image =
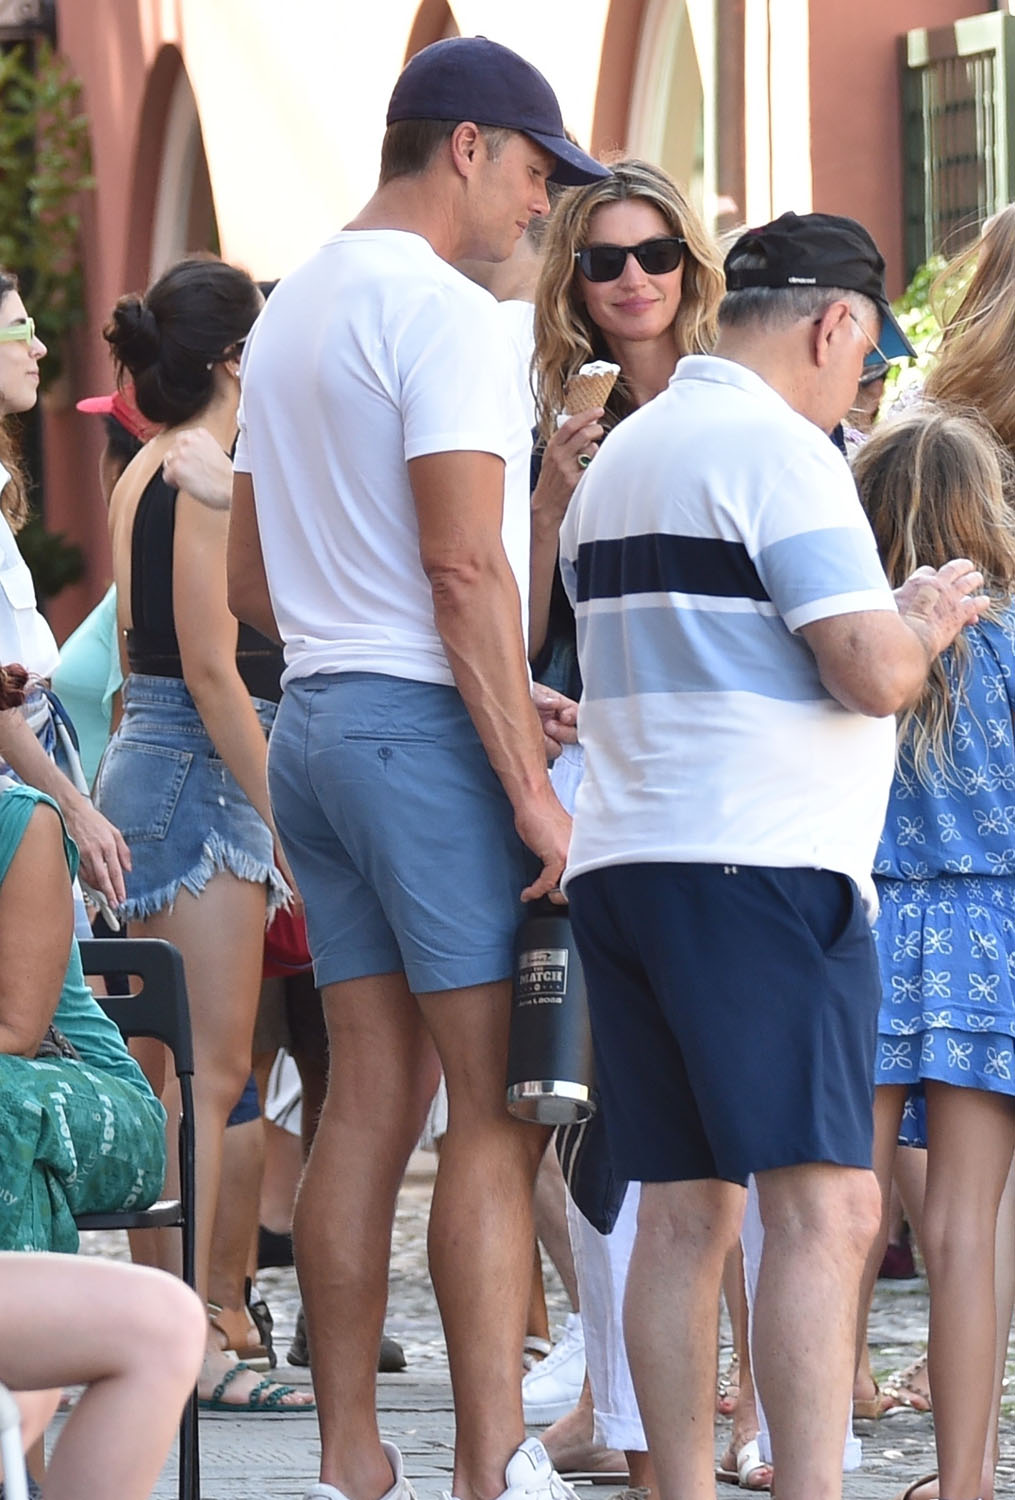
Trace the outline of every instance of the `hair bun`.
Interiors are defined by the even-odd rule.
[[[129,294],[118,300],[104,334],[116,360],[134,374],[146,368],[158,360],[161,347],[161,338],[159,326],[150,308],[135,294]]]

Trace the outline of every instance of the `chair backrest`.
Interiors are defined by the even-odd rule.
[[[103,1011],[114,1021],[125,1037],[144,1036],[160,1040],[170,1048],[174,1059],[177,1076],[192,1075],[194,1071],[192,1040],[183,962],[179,951],[167,941],[153,938],[131,939],[107,938],[82,940],[79,944],[84,974],[126,973],[140,979],[143,987],[138,994],[98,996]]]

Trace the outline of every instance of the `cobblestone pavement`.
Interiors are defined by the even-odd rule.
[[[432,1159],[417,1155],[402,1190],[395,1230],[387,1330],[403,1344],[409,1365],[404,1373],[378,1377],[382,1433],[399,1445],[420,1500],[435,1500],[450,1488],[453,1424],[447,1366],[437,1310],[426,1269],[425,1234],[432,1180]],[[266,1500],[299,1498],[316,1478],[319,1447],[316,1424],[312,1416],[237,1417],[204,1414],[201,1421],[202,1500],[247,1500],[254,1489]],[[862,1469],[844,1478],[844,1500],[891,1500],[907,1482],[935,1468],[932,1417],[908,1412],[880,1422],[856,1424],[865,1451]],[[881,1376],[908,1363],[922,1351],[927,1313],[926,1285],[921,1281],[879,1283],[870,1328],[875,1372]],[[298,1294],[292,1269],[262,1271],[258,1284],[273,1312],[282,1373],[295,1384],[308,1383],[308,1373],[286,1366],[284,1358],[298,1309]],[[1005,1400],[997,1497],[1015,1496],[1015,1395]],[[122,1239],[112,1236],[86,1236],[82,1249],[121,1256],[126,1253]],[[166,1466],[155,1492],[157,1500],[171,1500],[176,1494],[175,1454]],[[564,1295],[551,1270],[547,1278],[551,1317],[563,1318],[566,1308]],[[611,1500],[616,1490],[601,1486],[580,1491],[589,1500]],[[717,1453],[727,1442],[728,1428],[721,1418],[717,1424]],[[719,1484],[718,1494],[733,1500],[735,1489]]]

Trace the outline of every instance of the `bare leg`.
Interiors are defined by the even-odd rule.
[[[736,1473],[738,1456],[745,1445],[758,1437],[760,1428],[750,1349],[748,1304],[744,1281],[743,1253],[739,1241],[733,1253],[727,1256],[723,1284],[732,1326],[739,1381],[737,1399],[732,1415],[732,1427],[729,1444],[720,1466],[727,1472]],[[760,1463],[748,1478],[747,1489],[771,1488],[772,1470],[771,1465]]]
[[[221,1178],[211,1248],[208,1288],[210,1302],[223,1309],[223,1317],[217,1320],[227,1329],[227,1340],[217,1334],[220,1344],[229,1341],[238,1347],[242,1359],[244,1343],[256,1349],[261,1345],[259,1335],[246,1309],[244,1290],[256,1225],[264,1158],[264,1123],[259,1118],[226,1127],[224,1134]]]
[[[544,1153],[537,1173],[534,1196],[534,1217],[536,1232],[560,1277],[573,1311],[579,1310],[579,1294],[568,1229],[565,1197],[566,1189],[556,1152],[551,1142]]]
[[[538,1241],[534,1239],[528,1306],[525,1323],[525,1339],[533,1338],[550,1343],[550,1334],[541,1256]]]
[[[995,1492],[995,1471],[999,1456],[999,1435],[998,1428],[1009,1335],[1015,1303],[1015,1163],[1010,1169],[998,1213],[995,1247],[995,1285],[997,1326],[994,1383],[991,1412],[979,1492],[983,1500],[992,1500]]]
[[[739,1397],[740,1370],[747,1363],[747,1305],[744,1284],[743,1255],[739,1239],[727,1256],[722,1279],[723,1293],[731,1326],[733,1353],[726,1370],[721,1374],[717,1383],[716,1410],[720,1415],[732,1415],[736,1410]]]
[[[877,1403],[877,1386],[871,1369],[867,1337],[868,1321],[879,1269],[883,1258],[888,1235],[888,1210],[894,1166],[897,1156],[897,1142],[906,1091],[903,1087],[883,1086],[875,1089],[873,1165],[881,1196],[882,1211],[878,1231],[864,1267],[859,1294],[856,1339],[856,1367],[853,1390],[854,1402]]]
[[[455,1401],[456,1440],[453,1493],[460,1500],[487,1500],[503,1491],[505,1465],[524,1437],[518,1364],[523,1337],[531,1267],[533,1181],[547,1140],[546,1131],[509,1117],[504,1104],[504,1075],[510,1008],[510,985],[506,983],[419,997],[443,1067],[449,1099],[448,1129],[442,1144],[431,1213],[429,1236],[430,1269],[444,1325]]]
[[[756,1294],[753,1347],[755,1376],[768,1419],[780,1500],[836,1500],[842,1494],[842,1458],[854,1372],[857,1305],[862,1271],[881,1218],[877,1180],[872,1172],[817,1163],[757,1174],[757,1184],[765,1236]]]
[[[933,1400],[941,1493],[951,1500],[978,1500],[992,1404],[997,1326],[994,1255],[998,1208],[1015,1148],[1015,1105],[1009,1097],[927,1081],[928,1167],[922,1245],[930,1288],[930,1329],[928,1363]]]
[[[587,1371],[578,1402],[573,1409],[544,1430],[542,1438],[553,1465],[561,1473],[572,1471],[601,1471],[621,1474],[629,1464],[623,1455],[617,1451],[596,1444],[594,1432],[595,1412],[589,1379]]]
[[[212,1234],[219,1191],[226,1120],[240,1096],[250,1072],[253,1030],[260,989],[266,888],[224,872],[213,876],[199,898],[181,889],[172,911],[164,911],[131,928],[140,935],[166,938],[180,948],[185,964],[195,1055],[194,1099],[197,1135],[196,1172],[196,1275],[198,1295],[207,1303]],[[201,1397],[210,1396],[235,1359],[219,1350],[218,1341],[209,1327],[207,1356],[199,1385]],[[231,1382],[225,1399],[241,1405],[261,1377],[256,1371],[244,1371]],[[307,1405],[308,1396],[303,1391],[286,1398],[288,1405]]]
[[[637,1234],[629,1268],[625,1304],[625,1332],[632,1375],[662,1500],[714,1500],[713,1416],[717,1349],[717,1310],[724,1261],[739,1232],[745,1200],[744,1190],[727,1182],[705,1181],[642,1184]]]
[[[0,1256],[0,1378],[12,1387],[29,1390],[65,1383],[84,1383],[88,1387],[68,1418],[45,1475],[46,1500],[142,1500],[150,1494],[167,1455],[186,1398],[196,1377],[205,1341],[204,1310],[188,1288],[146,1268],[117,1265],[90,1258],[15,1255]]]
[[[331,984],[322,991],[332,1062],[328,1089],[297,1199],[293,1227],[296,1261],[306,1318],[322,1443],[321,1479],[355,1500],[375,1500],[391,1487],[393,1476],[379,1438],[375,1402],[376,1372],[387,1297],[391,1232],[398,1189],[410,1154],[422,1128],[437,1079],[437,1060],[418,1007],[400,972]],[[486,1185],[464,1207],[474,1215],[476,1201],[486,1201]],[[520,1330],[515,1353],[515,1385],[521,1338]]]

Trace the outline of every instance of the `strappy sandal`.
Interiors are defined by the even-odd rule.
[[[916,1378],[925,1372],[927,1364],[927,1355],[925,1353],[903,1369],[889,1376],[882,1388],[882,1395],[892,1403],[883,1414],[887,1416],[906,1410],[922,1413],[932,1412],[932,1400],[929,1392],[916,1385]]]
[[[883,1388],[874,1380],[874,1395],[869,1398],[854,1398],[852,1404],[852,1412],[854,1420],[876,1421],[896,1408],[896,1398],[889,1393],[887,1387]]]
[[[734,1350],[725,1369],[718,1377],[716,1383],[716,1410],[720,1415],[729,1416],[734,1413],[739,1399],[739,1356]]]
[[[222,1378],[214,1388],[210,1398],[199,1399],[198,1404],[201,1410],[237,1415],[252,1414],[278,1416],[316,1412],[316,1402],[312,1400],[295,1404],[285,1404],[289,1396],[303,1393],[300,1388],[265,1378],[257,1383],[241,1403],[223,1399],[230,1385],[242,1374],[251,1368],[246,1362],[240,1361],[228,1368]]]
[[[262,1371],[274,1368],[277,1361],[271,1338],[271,1313],[262,1301],[262,1321],[258,1321],[254,1308],[250,1306],[240,1309],[225,1308],[213,1303],[208,1304],[209,1323],[218,1336],[219,1347],[222,1352],[234,1353],[251,1368]]]

